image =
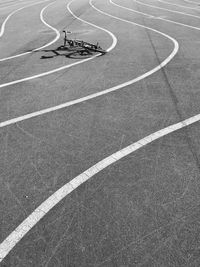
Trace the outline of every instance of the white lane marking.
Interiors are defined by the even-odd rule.
[[[160,7],[153,5],[147,4],[139,1],[135,1],[135,2],[140,4],[146,6],[162,10],[172,12],[170,13],[175,13],[188,16],[198,18],[199,20],[200,16],[195,15],[186,13],[185,12],[177,11],[165,8]]]
[[[12,85],[27,81],[34,79],[39,78],[55,73],[66,69],[77,65],[91,60],[99,56],[101,54],[97,54],[93,56],[92,57],[75,62],[71,64],[67,65],[54,69],[53,70],[38,74],[24,78],[6,83],[0,85],[0,88],[3,88]],[[112,43],[111,46],[105,51],[110,52],[115,47],[117,43],[117,39],[114,34],[107,30],[92,23],[86,21],[78,17],[71,11],[69,7],[74,0],[72,0],[72,1],[68,3],[67,8],[70,13],[77,19],[81,21],[99,29],[107,33],[111,36],[112,40]]]
[[[149,144],[158,139],[169,134],[192,124],[200,121],[200,114],[175,124],[171,125],[152,134],[147,136],[140,140],[126,147],[107,157],[94,165],[73,179],[58,190],[46,200],[38,207],[17,227],[0,245],[0,263],[14,247],[34,226],[54,207],[69,194],[76,189],[85,182],[92,178],[95,175],[107,167],[132,153],[137,150]]]
[[[150,143],[159,138],[183,127],[186,126],[187,121],[185,121],[171,126],[150,135],[127,147],[121,150],[102,160],[81,174],[76,177],[68,183],[58,190],[45,201],[37,208],[0,244],[0,261],[2,261],[19,241],[56,205],[64,198],[82,184],[91,178],[96,174],[107,167],[140,148]],[[178,51],[179,46],[176,40],[165,34],[151,28],[138,24],[113,16],[98,9],[93,5],[91,0],[89,4],[99,12],[111,17],[154,31],[170,39],[174,44],[174,50],[159,66],[137,78],[130,81],[109,89],[98,94],[101,95],[121,88],[143,79],[154,73],[159,70],[163,67],[175,56]],[[81,102],[89,99],[94,98],[94,95],[90,95],[83,100],[82,98]],[[190,119],[190,123],[196,121]],[[77,101],[80,102],[80,98]]]
[[[17,9],[18,10],[15,10],[8,15],[2,24],[0,32],[0,38],[2,37],[5,31],[5,27],[7,22],[10,18],[10,17],[19,11],[31,6],[39,4],[44,2],[51,1],[49,0],[45,0],[35,3],[33,3],[29,5],[25,6],[22,7]]]
[[[28,52],[26,52],[12,56],[11,56],[4,58],[0,59],[0,63],[1,62],[11,59],[23,56],[31,53],[45,48],[51,45],[57,41],[60,37],[60,33],[57,29],[53,27],[44,20],[43,15],[44,12],[47,8],[57,2],[55,1],[54,1],[43,8],[40,13],[40,19],[43,23],[44,24],[49,28],[53,30],[56,34],[56,36],[53,40],[46,44],[38,48],[32,50]],[[46,0],[48,1],[50,0]]]
[[[13,4],[0,7],[0,11],[6,9],[11,8],[17,5],[20,5],[28,3],[27,1],[23,2],[21,2],[21,0],[19,1],[22,3],[17,3]]]
[[[98,97],[123,88],[127,86],[131,85],[149,76],[158,71],[162,68],[169,63],[176,54],[178,52],[179,46],[177,41],[173,38],[168,35],[149,27],[139,24],[126,20],[113,16],[102,11],[93,6],[90,0],[90,2],[91,6],[99,12],[116,19],[128,23],[147,29],[159,34],[170,40],[174,43],[174,49],[170,55],[162,62],[157,66],[156,67],[140,76],[133,79],[129,81],[105,90],[74,100],[52,107],[48,108],[38,111],[21,116],[5,121],[0,123],[0,127],[4,127],[18,122],[22,121],[48,113],[68,107],[88,100]],[[14,81],[6,84],[0,85],[0,88],[3,87],[13,84],[32,79],[48,75],[49,74],[74,66],[87,61],[91,60],[93,58],[89,58],[75,63],[73,63],[67,66],[61,67],[61,68],[44,73],[30,77],[22,79],[23,80]],[[113,41],[113,45],[106,51],[109,51],[115,47],[117,41],[115,37],[112,35]],[[78,19],[81,19],[77,17],[76,17],[69,8],[69,2],[68,7],[69,12]],[[96,27],[94,24],[90,24],[92,25]]]
[[[183,8],[195,10],[199,10],[198,9],[197,7],[188,7],[183,5],[175,4],[165,1],[161,0],[157,0],[157,1],[165,4],[177,6]]]
[[[25,4],[31,3],[34,1],[23,1],[23,2],[20,0],[18,1],[20,2],[13,4],[0,7],[0,11],[4,10],[5,9],[11,8],[15,6]]]
[[[200,3],[192,1],[187,0],[183,0],[186,2],[191,3],[198,5],[200,4]]]
[[[146,13],[142,12],[126,7],[119,5],[115,3],[111,0],[110,2],[115,5],[122,8],[138,14],[143,14],[141,15],[148,16],[150,18],[152,18],[168,22],[178,25],[186,27],[192,29],[196,30],[200,30],[200,28],[199,27],[189,26],[191,25],[181,23],[171,20],[161,17],[156,16]],[[152,6],[147,4],[145,4],[141,2],[136,0],[131,0],[133,1],[140,4],[141,5],[143,5],[148,6],[153,8],[157,8],[156,6]]]

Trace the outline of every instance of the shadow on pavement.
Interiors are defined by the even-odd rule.
[[[92,51],[88,50],[90,49],[85,49],[81,47],[67,47],[62,45],[54,49],[49,49],[33,51],[30,50],[31,52],[36,53],[44,53],[42,52],[46,53],[39,58],[42,59],[50,59],[55,58],[60,56],[63,57],[74,59],[79,59],[88,58],[96,54],[100,53],[99,57],[100,56],[104,55],[105,53],[101,52],[103,53]]]

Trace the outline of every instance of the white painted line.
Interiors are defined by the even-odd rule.
[[[156,16],[146,13],[142,12],[126,7],[120,5],[115,3],[111,0],[110,1],[111,3],[117,6],[130,11],[135,13],[144,15],[145,16],[149,16],[147,17],[152,18],[168,22],[181,26],[189,28],[194,30],[198,30],[199,32],[200,28],[199,27],[189,26],[191,25],[181,23],[171,20],[161,17]],[[157,6],[153,6],[148,4],[143,4],[145,3],[135,0],[131,0],[141,5],[149,6],[149,7],[153,8],[157,8]]]
[[[24,1],[20,0],[18,2],[18,3],[13,4],[9,5],[5,5],[0,7],[0,11],[5,10],[3,9],[8,9],[18,5],[18,6],[21,5],[33,3],[35,2],[33,0],[31,1],[26,1],[22,0]]]
[[[89,58],[81,60],[68,65],[63,66],[46,72],[34,75],[24,78],[6,83],[0,85],[0,88],[2,88],[16,84],[42,77],[55,73],[80,64],[91,60],[97,57],[102,54],[99,53]],[[112,43],[111,46],[105,51],[110,52],[115,47],[117,43],[117,39],[114,34],[107,30],[92,23],[86,21],[78,17],[71,11],[69,7],[74,0],[72,0],[72,1],[68,3],[67,8],[68,10],[74,17],[82,22],[87,23],[87,24],[97,28],[107,33],[111,36],[112,40]]]
[[[23,2],[21,2],[21,0],[17,3],[13,4],[0,7],[0,11],[6,9],[11,8],[17,5],[27,4],[28,2],[27,1]],[[20,2],[20,3],[19,4],[19,2]],[[30,3],[30,2],[29,1],[29,3]]]
[[[154,5],[146,4],[137,0],[138,1],[133,1],[140,4],[146,6],[162,10],[172,12],[170,13],[175,13],[188,16],[196,18],[198,18],[199,20],[200,16],[195,15],[186,13],[185,12],[177,11],[170,9],[159,7]]]
[[[177,6],[183,8],[195,10],[199,10],[198,9],[197,7],[188,7],[183,5],[175,4],[165,1],[161,0],[156,0],[159,2],[170,5]]]
[[[40,19],[43,23],[44,24],[49,28],[53,30],[56,34],[56,37],[51,41],[43,46],[40,47],[32,50],[28,52],[26,52],[12,56],[0,59],[0,62],[6,61],[7,60],[12,59],[26,55],[31,53],[45,48],[51,45],[57,41],[60,37],[60,32],[56,29],[50,25],[44,20],[43,15],[44,12],[47,8],[57,2],[55,1],[54,1],[43,8],[40,13]],[[48,1],[50,0],[46,0]]]
[[[126,156],[144,146],[163,136],[186,126],[187,124],[187,120],[180,123],[175,124],[168,127],[150,135],[127,147],[117,152],[102,160],[81,174],[76,177],[58,190],[45,201],[37,208],[0,244],[0,260],[1,262],[12,249],[39,221],[56,205],[64,198],[82,184],[91,178],[102,170]],[[91,0],[90,1],[90,5],[98,11],[106,15],[122,21],[124,21],[145,28],[152,30],[170,39],[174,44],[174,49],[172,53],[158,66],[152,70],[146,73],[141,76],[130,81],[109,89],[105,92],[98,93],[102,95],[121,88],[134,83],[145,78],[164,67],[176,54],[178,50],[178,45],[177,41],[165,34],[151,28],[141,25],[113,16],[102,11],[93,6]],[[188,124],[188,125],[195,122],[195,118],[190,118]],[[94,98],[94,94],[86,97],[84,101],[89,99]],[[200,118],[196,119],[197,122]],[[81,101],[79,99],[75,101]]]
[[[188,0],[183,0],[186,2],[194,4],[199,5],[200,3]]]
[[[54,207],[68,195],[77,188],[84,183],[90,179],[95,175],[107,167],[132,153],[137,150],[147,145],[160,138],[169,134],[192,124],[200,121],[200,114],[195,116],[178,123],[171,125],[152,134],[147,136],[140,140],[123,149],[118,151],[102,160],[79,175],[59,189],[46,200],[37,208],[16,228],[0,245],[0,263],[14,247],[34,226]]]
[[[4,21],[1,26],[0,34],[0,38],[2,37],[5,31],[5,27],[7,22],[10,18],[12,16],[16,13],[28,7],[42,3],[49,1],[51,0],[45,0],[35,3],[33,3],[29,5],[21,7],[14,11],[9,14]]]
[[[149,76],[158,71],[165,66],[171,61],[178,51],[179,47],[178,42],[173,38],[168,35],[149,27],[119,18],[106,13],[98,9],[90,1],[91,6],[99,12],[116,19],[134,25],[150,30],[161,35],[170,40],[174,43],[174,48],[170,55],[162,62],[156,67],[140,76],[133,79],[129,81],[105,90],[74,100],[52,107],[31,113],[11,119],[0,123],[0,128],[22,121],[39,116],[58,110],[95,98],[123,88],[127,86],[131,85]],[[21,82],[48,75],[55,72],[77,65],[81,63],[86,62],[94,58],[94,57],[82,60],[60,68],[47,72],[26,78],[8,83],[6,84],[0,85],[0,88],[4,87]],[[115,47],[117,40],[114,35],[107,31],[111,35],[113,39],[113,43],[111,47],[106,51],[109,51]],[[70,2],[67,7],[69,11],[75,17],[80,20],[82,20],[76,16],[69,8]],[[97,27],[97,26],[90,23],[90,25]],[[98,27],[99,28],[103,30],[103,28]],[[86,21],[83,22],[87,23]]]

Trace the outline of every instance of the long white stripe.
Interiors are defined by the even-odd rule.
[[[79,61],[75,62],[71,64],[60,67],[46,72],[34,75],[24,78],[16,80],[6,83],[0,85],[0,88],[3,88],[12,85],[27,81],[34,79],[39,78],[55,73],[66,69],[80,64],[91,60],[99,56],[101,54],[97,54],[89,58]],[[92,23],[86,21],[78,17],[71,11],[69,7],[73,1],[73,0],[72,1],[68,3],[67,8],[70,13],[77,19],[81,21],[99,29],[109,34],[111,37],[113,41],[111,46],[107,49],[107,52],[110,52],[115,47],[117,43],[117,39],[114,35],[114,34],[107,30]]]
[[[114,1],[109,1],[113,4],[117,6],[130,11],[138,14],[142,14],[142,15],[146,16],[160,20],[168,22],[181,26],[189,28],[194,30],[198,30],[199,32],[200,28],[199,27],[195,27],[190,25],[181,23],[171,20],[156,16],[146,13],[142,12],[126,7],[120,5],[113,2]],[[131,0],[133,1],[140,4],[141,5],[143,5],[148,6],[153,8],[157,8],[157,6],[153,6],[148,4],[143,4],[145,3],[135,0]]]
[[[20,224],[0,245],[0,260],[1,262],[12,249],[26,234],[29,231],[56,205],[64,198],[74,190],[82,184],[88,180],[96,174],[110,165],[133,152],[142,147],[150,143],[159,138],[183,127],[186,126],[187,121],[182,122],[168,127],[144,138],[137,142],[115,153],[99,162],[81,174],[76,177],[57,191],[45,201]],[[152,70],[141,76],[128,82],[115,87],[114,86],[115,90],[126,86],[143,79],[147,77],[157,71],[163,67],[174,57],[178,50],[178,45],[177,41],[167,35],[156,30],[150,28],[143,25],[136,24],[129,21],[130,23],[159,33],[173,41],[175,47],[173,51],[168,58],[164,60],[161,64]],[[98,11],[106,15],[125,22],[129,22],[128,21],[111,15],[104,12],[100,10],[93,6],[90,0],[90,4]],[[84,101],[91,98],[89,95]],[[106,93],[110,90],[113,91],[113,88],[108,89]],[[190,122],[195,121],[190,119]]]
[[[44,2],[51,1],[49,0],[45,0],[35,3],[25,6],[22,7],[10,13],[6,18],[2,24],[0,32],[0,37],[2,37],[5,31],[5,27],[7,22],[10,18],[12,16],[16,13],[19,12],[19,11],[31,6],[39,4]]]
[[[175,4],[165,1],[161,0],[156,0],[159,2],[170,5],[177,6],[183,8],[195,10],[199,10],[198,9],[197,7],[188,7],[183,5]]]
[[[11,250],[44,216],[64,198],[77,188],[82,184],[107,167],[123,158],[128,155],[152,142],[160,138],[178,130],[194,123],[200,121],[200,114],[195,116],[181,122],[169,126],[150,135],[149,135],[135,143],[132,144],[124,149],[120,150],[99,162],[79,175],[59,189],[30,214],[0,245],[0,261],[2,261]]]
[[[133,1],[135,2],[145,6],[151,7],[162,10],[172,12],[170,13],[175,13],[188,16],[198,18],[199,20],[200,16],[195,15],[186,13],[185,12],[177,11],[170,9],[160,7],[153,5],[148,4],[138,1]]]
[[[188,0],[184,0],[185,2],[192,3],[198,5],[200,4],[200,3]]]
[[[116,17],[108,14],[100,10],[99,10],[90,3],[94,9],[95,8],[98,12],[104,13],[102,14],[107,15],[111,17],[122,21],[128,23],[150,30],[162,35],[166,38],[171,40],[174,44],[174,49],[170,55],[159,65],[153,69],[138,77],[129,81],[113,87],[97,93],[89,95],[85,97],[67,102],[56,106],[38,111],[31,113],[15,118],[0,123],[0,127],[4,127],[9,125],[35,117],[54,111],[68,107],[88,100],[101,96],[120,89],[135,83],[151,75],[159,70],[171,61],[171,59],[175,56],[178,51],[179,47],[178,42],[173,38],[168,35],[149,27]],[[32,79],[45,76],[79,64],[88,61],[92,59],[97,56],[73,63],[69,65],[61,67],[57,69],[30,77],[15,81],[0,85],[0,88],[4,87],[21,82]],[[109,33],[113,39],[113,43],[111,47],[106,51],[109,51],[115,47],[117,41],[113,34]],[[69,8],[70,2],[67,7],[69,11],[75,17],[80,20]],[[96,25],[90,23],[90,25],[97,27]],[[100,26],[99,28],[103,30]]]
[[[20,5],[28,3],[27,1],[23,2],[21,2],[21,0],[17,3],[13,4],[0,7],[0,11],[6,9],[11,8],[17,5]],[[20,2],[20,3],[19,4],[19,2]],[[29,1],[29,3],[30,3],[30,2]]]
[[[32,50],[28,52],[26,52],[12,56],[0,59],[0,62],[6,61],[7,60],[19,57],[32,53],[32,52],[40,50],[45,48],[46,47],[51,45],[57,41],[60,37],[60,32],[55,28],[50,25],[44,20],[43,15],[44,12],[47,8],[57,2],[55,1],[54,1],[43,8],[40,13],[40,19],[47,27],[51,29],[56,33],[56,37],[51,41],[43,46],[40,47]],[[48,1],[50,0],[46,0]]]

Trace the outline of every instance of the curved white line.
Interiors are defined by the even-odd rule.
[[[15,10],[8,15],[2,24],[0,32],[0,38],[2,37],[5,31],[5,27],[7,22],[10,18],[10,17],[19,11],[20,11],[28,7],[39,4],[44,2],[51,1],[49,0],[45,0],[35,3],[25,6],[22,7],[16,10]]]
[[[147,136],[125,148],[107,157],[94,165],[73,179],[58,190],[46,200],[38,207],[17,227],[0,245],[0,263],[14,247],[34,226],[53,208],[68,195],[77,188],[84,183],[90,179],[95,175],[107,167],[132,153],[137,150],[147,145],[160,138],[176,131],[192,124],[200,121],[200,114],[197,115],[176,124],[171,125],[152,134]]]
[[[27,3],[27,1],[23,2],[21,2],[21,0],[20,1],[20,3],[18,3],[14,4],[1,7],[0,6],[0,11],[5,9],[15,7],[13,6],[25,4]]]
[[[200,16],[195,15],[186,13],[185,12],[177,11],[165,8],[159,7],[157,6],[144,3],[137,0],[133,1],[142,5],[158,9],[171,12],[171,13],[175,13],[188,16],[198,18],[199,20]]]
[[[12,85],[27,81],[34,79],[43,77],[66,69],[77,65],[81,63],[86,62],[98,56],[99,54],[90,58],[79,61],[66,66],[61,67],[53,70],[38,74],[24,78],[10,82],[6,83],[0,85],[0,88],[3,88]],[[128,22],[134,25],[140,26],[147,29],[152,30],[168,38],[173,41],[176,45],[178,44],[176,40],[169,36],[154,29],[147,27],[141,25],[136,23],[130,22]],[[137,11],[133,11],[135,12],[147,15],[147,14]],[[113,18],[118,19],[118,18],[111,15],[109,15]],[[127,22],[127,20],[119,19],[122,21]],[[104,14],[106,14],[105,12],[99,11],[100,12]],[[89,24],[93,26],[95,26],[94,24],[88,23]],[[110,47],[107,51],[109,51]],[[190,26],[193,28],[195,27]],[[117,5],[114,3],[113,3],[113,4]],[[76,17],[77,19],[79,18],[77,17]],[[169,62],[171,60],[170,58]],[[154,70],[157,71],[157,70],[158,69]],[[127,9],[129,8],[124,8]],[[108,33],[110,34],[109,31]],[[163,20],[165,20],[164,18]],[[199,29],[198,27],[197,29]]]
[[[195,1],[184,0],[184,2],[192,3],[197,5],[200,4],[200,3],[194,2]]]
[[[199,27],[195,27],[187,24],[185,24],[171,20],[160,17],[159,17],[146,13],[131,9],[117,4],[113,2],[111,2],[115,5],[119,7],[121,7],[127,10],[131,11],[135,13],[141,14],[149,17],[168,22],[181,26],[189,28],[194,30],[198,30],[199,32],[200,28]],[[161,9],[155,6],[147,4],[145,4],[142,2],[135,0],[131,0],[141,5],[147,6],[152,8]],[[165,10],[163,7],[162,9]]]
[[[198,10],[198,8],[194,7],[189,7],[182,5],[174,4],[166,1],[158,0],[157,1],[165,4],[177,6],[183,8],[195,10]]]
[[[187,121],[186,121],[168,127],[144,138],[137,142],[115,153],[99,162],[81,174],[76,177],[68,183],[58,190],[45,201],[37,208],[0,244],[0,260],[1,262],[12,249],[26,234],[28,232],[56,205],[64,198],[82,184],[91,178],[96,174],[110,165],[140,148],[150,143],[159,138],[183,127],[186,126]],[[114,87],[100,93],[86,97],[81,102],[127,86],[145,78],[159,70],[163,67],[175,56],[178,51],[179,46],[176,40],[169,36],[165,34],[151,28],[122,19],[111,15],[104,12],[98,9],[93,5],[91,0],[90,1],[91,6],[99,12],[116,19],[136,25],[153,31],[160,34],[173,41],[174,45],[174,49],[172,53],[158,66],[152,70],[146,73],[141,76],[130,81]],[[80,102],[80,100],[75,100]]]
[[[153,69],[140,76],[133,79],[129,81],[97,93],[92,94],[85,97],[67,102],[56,106],[38,111],[21,116],[5,121],[0,123],[0,127],[4,127],[9,125],[35,117],[61,109],[80,103],[112,92],[133,84],[151,75],[156,72],[169,63],[178,51],[179,47],[178,42],[173,38],[161,32],[149,27],[132,22],[110,15],[109,16],[118,20],[138,26],[155,32],[162,35],[166,38],[171,40],[174,44],[174,49],[170,55],[159,65]],[[0,85],[0,88],[4,87],[21,82],[30,80],[36,78],[45,76],[74,66],[84,62],[86,62],[92,59],[97,56],[73,63],[69,65],[47,72],[15,81]],[[113,45],[106,51],[109,51],[114,48],[117,42],[116,38],[112,35],[113,41]],[[90,0],[90,3],[94,9],[95,9],[99,12],[105,15],[109,15],[93,6]],[[68,5],[68,9],[71,14],[80,20],[82,20],[70,11],[69,6],[70,2]],[[98,27],[93,24],[89,24],[96,27]],[[112,33],[107,32],[110,34]]]
[[[186,0],[185,1],[187,2],[198,5],[199,7],[200,1],[199,3],[197,2]]]
[[[44,11],[50,6],[54,4],[57,1],[54,1],[43,8],[40,13],[40,19],[43,23],[44,24],[49,28],[53,30],[56,34],[56,36],[53,40],[46,44],[38,48],[32,50],[28,52],[26,52],[12,56],[11,56],[4,58],[0,59],[0,63],[1,62],[11,59],[23,56],[31,53],[45,48],[51,45],[57,41],[60,37],[60,33],[57,29],[53,27],[44,20],[43,15]],[[50,0],[46,0],[48,1]]]
[[[15,7],[13,6],[25,4],[28,2],[21,2],[23,3],[18,3],[7,5],[0,6],[0,11],[5,9]],[[4,4],[6,4],[5,2]]]
[[[97,54],[93,56],[92,57],[75,62],[71,64],[67,65],[54,69],[53,70],[38,74],[24,78],[9,82],[8,83],[0,84],[0,88],[3,88],[12,85],[27,81],[34,79],[39,78],[55,73],[66,69],[77,65],[91,60],[99,56],[101,54]],[[111,45],[106,51],[109,52],[115,47],[117,43],[117,39],[114,35],[114,34],[107,30],[92,23],[86,21],[78,17],[71,11],[69,7],[70,5],[74,0],[72,0],[72,1],[68,3],[67,8],[70,13],[77,19],[81,21],[99,29],[102,30],[110,35],[113,41]]]

